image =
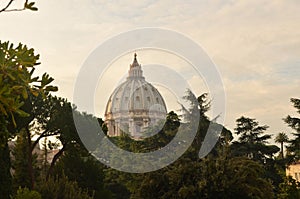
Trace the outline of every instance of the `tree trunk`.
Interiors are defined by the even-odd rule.
[[[281,142],[281,156],[283,160],[284,158],[283,146],[283,142]]]
[[[26,131],[28,146],[28,171],[30,178],[30,182],[31,186],[30,189],[34,189],[34,176],[32,154],[32,145],[30,131],[27,127],[26,129]]]
[[[5,199],[9,199],[12,192],[12,177],[10,172],[11,164],[9,147],[7,143],[8,142],[4,143],[0,142],[0,172],[0,194],[1,198]],[[0,134],[2,133],[1,131]]]
[[[66,145],[64,145],[62,149],[56,154],[54,156],[52,160],[46,176],[46,179],[47,181],[52,173],[54,166],[56,162],[63,153],[65,151],[66,147]]]
[[[46,137],[45,134],[49,131],[45,130],[31,145],[31,151],[33,151],[36,145],[39,144],[40,139],[43,139],[41,138]]]

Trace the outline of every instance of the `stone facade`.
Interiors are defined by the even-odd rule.
[[[290,176],[297,181],[300,182],[300,161],[297,162],[290,165],[286,168],[286,175],[289,176]]]

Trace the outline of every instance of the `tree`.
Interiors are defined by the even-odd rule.
[[[59,198],[68,199],[91,199],[94,197],[90,197],[87,191],[83,189],[78,186],[77,182],[73,181],[71,181],[63,174],[62,176],[54,178],[52,177],[50,178],[46,181],[41,182],[37,187],[38,192],[40,193],[43,199],[61,199]]]
[[[178,116],[171,112],[168,115],[166,123],[162,131],[158,134],[145,140],[154,138],[152,144],[146,145],[149,148],[155,144],[163,146],[169,142],[169,139],[165,139],[165,137],[169,136],[171,137],[175,135],[179,126],[180,126],[184,132],[190,130],[187,124],[190,122],[194,122],[199,123],[195,140],[189,148],[180,158],[170,165],[158,171],[142,174],[130,174],[122,177],[119,182],[113,185],[117,188],[116,184],[120,183],[119,189],[124,183],[131,194],[130,198],[202,198],[208,195],[213,199],[213,188],[209,189],[207,187],[218,187],[221,189],[225,187],[219,185],[217,180],[223,177],[223,172],[220,168],[216,169],[216,163],[215,157],[223,157],[218,155],[217,149],[213,149],[209,159],[199,160],[198,153],[207,131],[209,125],[211,121],[209,119],[205,114],[209,107],[207,103],[206,95],[201,95],[198,99],[189,90],[185,98],[189,101],[191,106],[189,109],[185,109],[184,122],[181,123]],[[232,138],[231,132],[224,128],[223,128],[220,139],[217,143],[216,148],[220,148],[228,143]],[[207,163],[212,166],[210,171],[204,169]],[[206,182],[208,186],[201,186]],[[199,117],[193,117],[198,113]],[[213,122],[213,125],[220,125],[214,122]],[[222,167],[223,163],[219,163],[220,167]],[[213,130],[208,133],[214,133]],[[155,137],[160,134],[162,136]],[[116,198],[123,198],[121,196]],[[227,180],[223,179],[222,182]],[[140,152],[139,150],[135,152]]]
[[[131,198],[143,198],[148,199],[157,198],[166,199],[170,198],[189,199],[208,198],[206,199],[223,198],[274,198],[272,187],[272,185],[268,180],[264,178],[264,170],[261,164],[257,162],[244,157],[230,157],[225,146],[222,150],[218,151],[217,155],[210,154],[209,156],[201,160],[196,161],[186,157],[185,158],[181,158],[171,165],[158,171],[145,174],[140,178],[141,181],[132,193]]]
[[[15,145],[12,152],[14,159],[13,157],[12,163],[12,167],[14,171],[13,178],[13,183],[15,188],[22,187],[22,188],[27,187],[27,188],[31,187],[31,177],[29,172],[28,171],[28,146],[25,130],[21,131],[17,137],[17,142],[16,140]]]
[[[239,137],[238,141],[234,142],[231,147],[234,155],[241,156],[246,156],[251,159],[259,161],[263,163],[268,159],[272,158],[275,153],[279,151],[279,148],[274,145],[266,145],[268,141],[271,137],[271,135],[265,133],[268,127],[267,125],[260,126],[258,122],[254,119],[242,116],[236,120],[238,126],[235,128],[235,132]]]
[[[228,166],[228,171],[225,171],[225,175],[227,175],[229,179],[229,194],[230,194],[228,198],[274,198],[273,189],[271,182],[268,179],[264,178],[264,170],[262,166],[256,162],[248,159],[242,158],[233,158],[229,159]],[[230,190],[231,188],[234,190]]]
[[[275,141],[276,143],[280,143],[281,147],[281,157],[283,160],[284,156],[284,150],[283,152],[284,148],[284,143],[288,142],[289,141],[288,136],[284,133],[282,132],[280,133],[276,136]]]
[[[76,128],[74,124],[73,117],[72,113],[73,109],[70,102],[69,103],[66,99],[54,97],[53,99],[52,97],[52,103],[54,103],[53,108],[54,111],[52,112],[49,120],[46,124],[44,132],[47,132],[53,135],[56,135],[57,139],[61,142],[62,146],[59,150],[57,154],[55,154],[52,160],[46,176],[46,180],[47,179],[49,178],[58,159],[60,158],[70,145],[74,145],[80,143],[81,143],[80,139],[77,133]]]
[[[293,199],[300,198],[300,183],[295,180],[290,176],[284,178],[284,182],[282,182],[279,186],[279,190],[278,199]]]
[[[34,156],[33,152],[36,147],[41,139],[50,136],[58,135],[58,130],[56,125],[54,129],[52,122],[53,118],[53,114],[61,111],[56,107],[56,103],[59,103],[58,100],[50,95],[49,92],[46,92],[42,95],[35,96],[29,92],[27,99],[25,100],[23,105],[20,109],[25,112],[29,113],[27,117],[21,117],[17,115],[13,117],[15,117],[16,126],[10,126],[10,132],[15,132],[18,136],[22,141],[22,145],[27,145],[23,146],[23,150],[19,150],[19,153],[22,153],[18,161],[25,165],[27,169],[22,172],[25,172],[28,176],[28,180],[30,180],[30,184],[26,187],[33,189],[36,179],[36,175],[35,177],[37,167],[34,166]],[[36,138],[35,141],[31,141],[33,136]],[[48,81],[54,81],[50,77]],[[45,76],[41,77],[45,79]],[[22,137],[20,138],[20,134]]]
[[[19,188],[17,191],[17,193],[15,197],[12,199],[42,199],[41,195],[36,191],[32,190],[30,190],[27,188]]]
[[[276,163],[278,163],[274,158],[274,154],[281,150],[275,145],[268,145],[268,140],[272,137],[264,132],[269,128],[265,125],[260,125],[255,119],[244,117],[243,116],[236,120],[238,125],[235,129],[235,133],[239,136],[238,141],[233,142],[230,147],[231,148],[231,152],[233,156],[241,157],[246,157],[259,163],[260,163],[264,170],[263,177],[268,180],[273,182],[275,186],[275,191],[277,191],[277,185],[282,182],[282,178],[278,171],[281,166]]]
[[[289,152],[292,157],[292,160],[295,161],[300,159],[300,118],[290,116],[289,114],[284,120],[288,125],[290,127],[296,131],[297,132],[292,134],[295,136],[291,141],[290,139],[290,144],[287,148]],[[292,102],[294,107],[296,108],[298,113],[300,114],[300,99],[292,98],[291,101]]]
[[[25,117],[30,115],[20,109],[24,104],[24,100],[28,99],[28,91],[37,96],[42,89],[42,85],[35,85],[40,82],[38,77],[32,77],[34,71],[34,67],[38,64],[39,55],[35,55],[33,49],[28,49],[25,45],[20,44],[15,49],[13,45],[6,42],[2,43],[0,40],[0,86],[1,90],[0,95],[0,116],[3,121],[1,124],[1,144],[5,143],[10,136],[7,128],[9,123],[16,125],[14,113],[15,114]]]
[[[128,183],[132,183],[137,182],[140,184],[141,181],[136,179],[136,176],[139,174],[132,174],[126,173],[112,169],[113,168],[108,168],[104,170],[105,179],[104,177],[104,187],[112,193],[112,197],[116,199],[126,199],[130,198],[131,192],[130,193],[130,188],[128,185]],[[138,186],[134,186],[133,190],[134,189]]]
[[[104,176],[103,172],[104,166],[99,162],[80,144],[70,145],[63,155],[56,164],[54,169],[53,176],[59,176],[66,175],[69,180],[77,182],[79,187],[83,189],[87,189],[90,196],[94,195],[93,199],[107,198],[111,198],[109,191],[105,190],[103,180],[104,182]]]
[[[47,169],[45,177],[49,178],[55,164],[59,158],[65,151],[69,144],[76,144],[80,142],[80,140],[77,134],[72,115],[72,106],[66,99],[55,97],[46,92],[44,97],[39,95],[40,96],[29,95],[28,100],[26,100],[24,105],[21,108],[23,111],[30,112],[29,117],[24,118],[20,117],[16,117],[17,128],[16,131],[20,128],[25,129],[27,145],[27,152],[26,157],[28,157],[27,161],[28,167],[27,173],[28,173],[31,180],[30,188],[34,188],[35,178],[33,164],[32,165],[33,159],[32,157],[34,149],[42,138],[46,138],[52,136],[56,136],[59,141],[61,142],[62,146],[52,160],[50,165]],[[35,136],[35,141],[31,141],[33,136]]]
[[[17,131],[11,131],[17,126],[15,118],[18,116],[23,117],[29,117],[28,113],[24,112],[21,108],[24,104],[26,99],[28,99],[28,95],[31,94],[36,96],[40,95],[44,95],[44,92],[57,90],[57,88],[49,85],[51,83],[50,78],[47,74],[44,74],[42,79],[33,76],[35,68],[38,64],[39,55],[34,54],[34,49],[28,49],[26,45],[19,44],[16,48],[8,42],[0,42],[0,118],[0,152],[1,156],[0,173],[0,195],[8,199],[11,185],[9,151],[7,141],[16,135]]]
[[[12,191],[12,177],[10,172],[11,164],[10,157],[10,153],[9,148],[7,143],[4,147],[1,147],[0,145],[0,172],[0,194],[4,199],[8,198]]]

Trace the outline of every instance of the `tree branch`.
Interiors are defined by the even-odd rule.
[[[8,12],[21,11],[25,10],[25,8],[20,8],[22,9],[12,9],[8,10],[0,11],[0,13],[3,12]]]
[[[31,151],[33,151],[33,150],[38,143],[43,136],[44,138],[44,135],[49,131],[45,130],[33,143],[31,147]]]
[[[33,142],[33,143],[31,147],[31,151],[33,151],[35,147],[42,138],[50,136],[58,135],[58,132],[50,133],[52,134],[46,134],[50,131],[46,130]]]
[[[65,145],[61,148],[63,149],[60,149],[58,153],[55,154],[52,160],[46,176],[46,180],[48,180],[50,175],[52,174],[53,169],[56,162],[63,153],[65,151],[66,147],[66,145]]]
[[[14,0],[10,0],[6,6],[2,9],[1,8],[0,13],[6,11],[7,9],[11,4]]]
[[[14,0],[9,0],[8,4],[3,8],[0,10],[0,14],[2,12],[9,12],[18,11],[22,11],[28,9],[35,11],[38,10],[35,6],[34,8],[33,6],[35,2],[32,2],[28,4],[28,1],[30,0],[25,0],[24,5],[24,7],[23,8],[9,9],[8,9],[11,5]]]
[[[31,187],[29,188],[33,189],[34,187],[35,182],[34,173],[32,155],[31,147],[32,148],[31,136],[30,132],[28,128],[26,128],[26,132],[28,145],[28,157],[27,162],[28,160],[28,171],[30,178]]]

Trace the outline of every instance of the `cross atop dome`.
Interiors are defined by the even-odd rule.
[[[129,66],[132,68],[133,67],[140,66],[140,65],[137,60],[137,55],[138,54],[134,53],[134,58],[133,63]]]
[[[144,80],[143,73],[143,72],[140,64],[138,63],[137,59],[137,55],[138,54],[134,53],[134,59],[132,64],[130,64],[129,74],[128,78],[143,78]]]

